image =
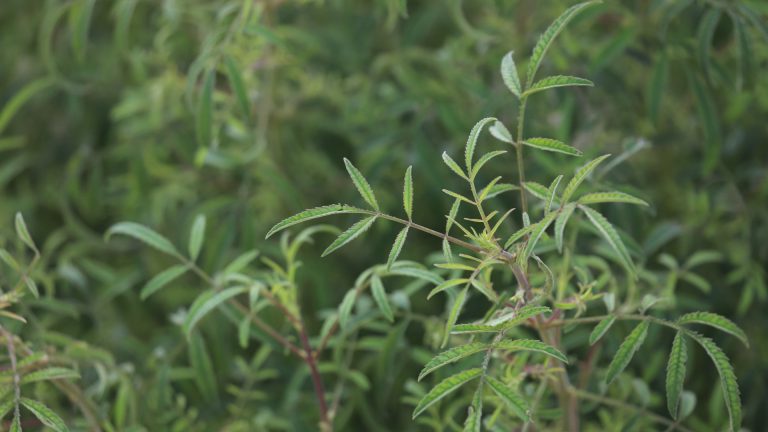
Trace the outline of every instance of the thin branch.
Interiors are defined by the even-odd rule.
[[[17,369],[17,360],[15,347],[13,339],[15,337],[3,327],[0,325],[0,332],[4,335],[11,365],[11,371],[13,378],[13,389],[14,419],[20,419],[20,401],[21,397],[20,386],[20,376]]]

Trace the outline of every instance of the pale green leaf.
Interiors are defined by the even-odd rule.
[[[356,167],[346,158],[344,158],[344,163],[349,174],[355,186],[363,198],[374,210],[379,211],[379,206],[372,189],[368,182]]]
[[[545,208],[545,212],[550,212],[552,207],[553,203],[557,202],[556,196],[557,190],[562,179],[564,175],[558,175],[553,181],[548,189],[548,194],[547,203]]]
[[[482,432],[482,426],[483,390],[483,386],[478,386],[473,399],[472,403],[468,409],[468,414],[464,424],[463,432]]]
[[[455,286],[469,283],[471,279],[463,278],[454,279],[448,280],[442,283],[437,286],[428,294],[427,299],[429,299],[436,294],[445,290],[451,287]]]
[[[504,245],[505,249],[509,249],[513,244],[528,234],[536,228],[536,225],[529,225],[520,229],[511,235],[507,240]]]
[[[409,220],[413,219],[412,218],[413,208],[413,193],[412,170],[412,166],[409,166],[405,172],[404,183],[403,197],[404,209],[406,213]]]
[[[611,315],[603,319],[598,323],[590,334],[589,339],[589,344],[593,345],[602,338],[605,334],[612,326],[616,320],[615,316]]]
[[[687,351],[683,333],[678,331],[674,339],[668,361],[665,380],[667,403],[668,409],[672,418],[678,419],[678,410],[680,399],[682,394],[684,381],[686,373]]]
[[[612,202],[621,203],[627,203],[648,206],[647,202],[641,199],[625,193],[616,191],[611,192],[602,192],[585,194],[578,199],[578,203],[583,204],[588,204]]]
[[[460,167],[446,152],[442,152],[442,158],[445,164],[455,173],[464,179],[468,179],[467,175],[463,171]]]
[[[14,415],[11,426],[9,432],[22,432],[22,430],[20,416],[16,415]]]
[[[450,335],[463,307],[470,286],[466,286],[465,288],[460,291],[453,304],[446,322],[443,340],[442,339],[441,347],[444,347],[447,343]]]
[[[475,205],[475,202],[468,198],[460,194],[447,189],[442,189],[442,192],[454,198],[465,202],[471,205]]]
[[[504,340],[496,344],[493,348],[509,351],[529,351],[541,353],[567,364],[569,362],[566,356],[560,351],[554,347],[538,340],[528,339],[519,339],[515,340]]]
[[[573,194],[576,190],[592,171],[602,162],[610,156],[608,153],[591,161],[579,169],[575,174],[566,187],[561,198],[561,202],[564,204],[568,203]]]
[[[387,271],[390,271],[394,262],[395,262],[401,251],[406,240],[409,229],[410,228],[406,226],[400,231],[396,237],[391,250],[388,257],[387,266]]]
[[[15,228],[17,236],[30,248],[36,251],[37,249],[35,244],[29,232],[23,217],[21,213],[17,211],[15,218]]]
[[[41,402],[24,397],[22,397],[19,402],[31,412],[33,413],[38,420],[46,426],[58,432],[64,432],[69,430],[63,420],[53,411]]]
[[[140,298],[143,300],[147,298],[161,289],[169,283],[176,279],[188,271],[189,267],[182,265],[174,265],[153,277],[142,289],[140,293]]]
[[[628,365],[637,351],[645,340],[649,325],[649,321],[643,321],[638,324],[622,343],[617,351],[608,367],[606,378],[606,384],[610,384]]]
[[[23,376],[20,383],[24,384],[41,381],[65,379],[79,379],[80,377],[79,373],[74,370],[62,367],[54,367],[56,366],[43,369],[36,370]]]
[[[246,287],[233,287],[218,291],[209,290],[203,293],[193,302],[182,326],[185,333],[189,339],[192,331],[198,322],[221,304],[246,291]]]
[[[337,237],[326,249],[322,254],[322,257],[324,257],[348,243],[366,231],[376,220],[376,216],[371,216],[357,222]]]
[[[484,378],[489,386],[511,411],[523,421],[525,422],[529,421],[528,410],[527,404],[523,398],[511,389],[504,383],[489,375],[485,375]]]
[[[365,213],[365,210],[339,204],[330,205],[317,207],[303,211],[295,215],[281,221],[272,227],[264,237],[267,238],[280,231],[291,226],[307,221],[335,214],[361,213]]]
[[[205,74],[199,102],[197,107],[196,122],[195,121],[197,136],[199,145],[204,148],[212,146],[213,136],[213,95],[215,79],[215,72],[209,69]]]
[[[188,249],[192,262],[196,260],[203,244],[206,224],[206,219],[204,215],[198,215],[195,219],[190,234]]]
[[[426,364],[418,376],[419,381],[432,372],[444,366],[479,352],[486,350],[490,347],[489,344],[482,342],[473,342],[455,347],[445,351],[437,355]]]
[[[501,64],[501,73],[503,81],[507,88],[516,96],[520,99],[521,93],[521,85],[514,60],[512,50],[503,57]]]
[[[371,289],[373,297],[379,309],[388,321],[393,322],[394,318],[392,310],[386,293],[382,282],[379,276],[373,275],[371,278]]]
[[[36,283],[31,277],[27,276],[23,278],[25,284],[35,298],[39,298],[39,290]]]
[[[487,186],[482,192],[479,197],[481,201],[495,197],[503,193],[511,191],[519,190],[519,187],[515,185],[507,183],[500,183]]]
[[[465,149],[465,161],[467,172],[471,172],[473,163],[472,163],[477,142],[480,133],[483,127],[492,122],[497,121],[497,119],[492,117],[488,117],[479,121],[472,129],[468,138]]]
[[[198,332],[194,332],[189,339],[188,348],[188,354],[196,386],[207,401],[215,401],[218,397],[218,390],[216,378],[212,362],[204,339]]]
[[[474,179],[477,175],[482,167],[488,162],[492,159],[503,154],[507,153],[506,151],[501,150],[495,151],[484,154],[474,165],[471,171],[470,179]]]
[[[522,97],[527,97],[538,92],[553,88],[576,86],[587,86],[591,87],[595,85],[593,82],[587,79],[577,77],[560,75],[547,77],[535,83],[527,90],[523,93]]]
[[[520,258],[520,262],[526,262],[532,254],[539,240],[548,227],[554,220],[557,215],[557,212],[551,212],[538,222],[532,226],[534,227],[529,236],[525,247],[522,252]]]
[[[569,219],[573,213],[576,207],[574,204],[568,204],[560,210],[555,222],[555,241],[558,250],[561,254],[563,249],[564,231],[565,227]]]
[[[260,251],[254,250],[243,253],[231,262],[231,263],[227,265],[222,272],[224,274],[238,273],[249,265],[254,259],[258,257]]]
[[[466,383],[480,376],[482,372],[481,368],[476,368],[463,371],[449,377],[442,381],[437,385],[420,400],[415,409],[412,416],[414,419],[431,406],[452,392],[456,390]]]
[[[522,144],[541,150],[561,153],[574,156],[581,156],[583,152],[558,140],[547,138],[535,137],[526,139]]]
[[[537,315],[551,312],[550,308],[546,306],[528,304],[513,312],[504,316],[494,319],[488,323],[498,329],[508,329],[520,324]]]
[[[677,324],[701,324],[711,326],[734,336],[744,343],[749,348],[749,342],[746,333],[733,322],[730,320],[720,315],[709,312],[693,312],[684,315],[677,320]]]
[[[549,191],[547,187],[537,182],[528,181],[524,183],[525,189],[537,198],[543,201],[547,201],[548,199]]]
[[[132,222],[121,222],[110,227],[106,234],[107,241],[113,235],[120,234],[135,238],[159,250],[168,254],[178,256],[179,254],[174,245],[166,238],[149,228],[140,224]]]
[[[353,289],[347,292],[344,297],[338,308],[339,318],[339,323],[342,329],[346,329],[357,295],[356,291]]]
[[[489,131],[493,137],[503,142],[509,143],[513,143],[514,141],[510,132],[503,123],[497,120],[494,124],[489,127]]]
[[[623,264],[631,274],[635,274],[635,268],[631,258],[618,233],[602,214],[586,206],[578,206],[587,216],[592,223],[617,254]]]

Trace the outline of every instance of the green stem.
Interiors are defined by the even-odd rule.
[[[525,175],[523,159],[523,134],[525,118],[525,113],[527,101],[527,97],[523,97],[520,102],[518,117],[517,138],[515,142],[517,163],[521,201],[521,206],[524,214],[528,211],[526,192],[524,187],[525,179]]]

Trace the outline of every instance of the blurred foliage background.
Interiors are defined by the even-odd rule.
[[[546,25],[572,1],[378,0],[358,1],[122,0],[2,0],[0,16],[0,246],[23,257],[23,246],[13,235],[13,214],[22,211],[43,257],[34,275],[43,295],[23,301],[14,311],[28,319],[27,325],[5,324],[33,343],[81,365],[81,406],[41,385],[34,390],[74,426],[88,428],[82,406],[117,430],[313,430],[314,400],[302,365],[259,343],[239,348],[235,329],[226,318],[207,320],[201,327],[206,361],[191,365],[176,317],[202,289],[196,279],[184,277],[144,303],[137,292],[148,279],[169,266],[169,259],[133,241],[103,241],[106,228],[123,219],[141,222],[182,245],[195,216],[204,213],[210,222],[200,264],[213,274],[242,252],[258,248],[265,257],[279,254],[277,241],[264,240],[265,231],[277,221],[307,207],[356,199],[341,159],[352,159],[376,188],[384,208],[398,206],[403,169],[413,164],[417,213],[423,225],[441,227],[450,202],[438,190],[455,182],[438,157],[443,150],[459,151],[476,120],[493,115],[511,125],[516,115],[498,72],[501,56],[513,49],[522,60]],[[657,295],[673,298],[678,310],[708,309],[733,319],[750,334],[751,350],[723,338],[722,345],[735,364],[745,406],[745,428],[765,431],[768,372],[766,289],[768,254],[768,3],[757,0],[610,1],[578,17],[553,48],[545,68],[593,79],[594,89],[554,92],[529,108],[531,135],[552,136],[582,149],[587,156],[612,152],[611,179],[637,187],[632,192],[653,204],[641,215],[613,207],[609,217],[636,241],[628,246],[647,271],[659,278]],[[404,322],[372,329],[358,341],[353,382],[345,387],[339,418],[344,430],[417,430],[403,401],[423,360],[424,333]],[[326,311],[335,308],[360,271],[384,260],[396,227],[376,226],[367,238],[334,256],[320,259],[320,244],[302,252],[301,303],[315,334]],[[712,366],[697,352],[687,384],[700,396],[693,423],[696,430],[720,430],[727,419]],[[573,160],[530,155],[528,176],[545,184]],[[664,353],[647,350],[642,377],[654,388],[663,387]],[[404,257],[418,261],[441,248],[435,240],[414,235]],[[440,315],[445,305],[414,296],[410,308],[421,316]],[[714,251],[714,260],[695,268],[685,262],[700,251]],[[201,367],[213,380],[206,394],[194,377]],[[514,168],[508,160],[494,164],[499,173],[514,179]],[[3,290],[17,277],[6,267],[0,267]]]

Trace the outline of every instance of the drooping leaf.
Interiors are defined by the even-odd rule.
[[[382,281],[378,275],[373,275],[371,278],[371,290],[375,301],[379,309],[388,321],[393,322],[394,318],[392,310],[385,290]]]
[[[294,225],[307,221],[335,214],[364,213],[366,212],[364,210],[339,204],[330,205],[317,207],[303,211],[295,215],[281,221],[272,227],[264,237],[267,238],[280,231]]]
[[[442,381],[437,385],[421,399],[414,410],[412,417],[415,419],[417,417],[428,408],[452,392],[459,388],[464,384],[476,378],[482,374],[482,370],[478,368],[463,371],[449,377]]]
[[[524,399],[502,382],[495,378],[487,374],[484,378],[488,385],[513,413],[525,422],[529,421],[528,410],[528,406]]]
[[[199,146],[203,148],[211,147],[213,138],[213,95],[215,79],[215,72],[209,69],[205,74],[203,80],[203,84],[197,109],[196,118],[196,129]]]
[[[558,75],[547,77],[535,83],[523,93],[522,97],[527,97],[538,92],[553,88],[575,86],[586,86],[593,87],[594,83],[587,79],[571,76]]]
[[[560,351],[554,347],[538,340],[528,339],[519,339],[515,340],[504,340],[496,344],[494,348],[509,351],[531,351],[541,353],[567,364],[569,362],[566,356]]]
[[[678,417],[678,410],[680,399],[682,394],[684,381],[686,373],[687,351],[683,333],[679,332],[675,335],[668,361],[665,381],[667,402],[668,407],[671,417],[677,419]]]
[[[198,256],[202,246],[204,238],[206,223],[206,219],[204,215],[198,215],[195,219],[190,234],[188,249],[192,262],[196,260]]]
[[[734,336],[744,343],[749,348],[749,342],[746,333],[733,322],[730,320],[720,315],[709,312],[693,312],[684,315],[677,320],[677,324],[701,324],[711,326]]]
[[[412,170],[412,166],[409,166],[406,171],[404,179],[403,201],[404,205],[404,209],[409,220],[413,219],[412,218],[413,208],[413,193]]]
[[[357,295],[355,290],[353,289],[347,292],[338,308],[339,312],[339,323],[342,329],[346,329]]]
[[[594,345],[597,341],[601,339],[614,323],[617,318],[613,315],[612,315],[605,318],[598,323],[591,333],[589,337],[589,344]]]
[[[523,141],[523,144],[540,150],[555,152],[561,153],[574,156],[581,156],[583,152],[562,142],[554,139],[535,137],[533,138],[529,138]]]
[[[108,241],[111,236],[116,234],[120,234],[135,238],[153,247],[158,250],[168,254],[178,256],[179,254],[174,245],[166,238],[149,228],[140,224],[132,222],[121,222],[110,227],[105,236]]]
[[[490,347],[489,344],[481,342],[473,342],[455,347],[445,351],[437,355],[426,364],[418,376],[419,381],[432,372],[444,366],[479,352],[486,350]]]
[[[618,233],[602,214],[586,206],[578,206],[587,216],[592,223],[617,254],[622,263],[631,274],[635,274],[635,268],[631,258]]]
[[[191,336],[191,332],[199,321],[216,308],[223,303],[240,294],[246,291],[246,287],[237,287],[228,288],[220,291],[209,290],[203,293],[193,302],[182,326],[185,333],[188,338]]]
[[[571,197],[576,190],[591,172],[603,161],[611,155],[606,154],[591,161],[578,170],[569,182],[564,190],[561,201],[564,204],[568,203]]]
[[[464,304],[470,286],[466,286],[465,288],[460,291],[459,295],[455,299],[446,322],[444,334],[442,342],[440,347],[444,347],[447,343],[454,326],[457,321]]]
[[[481,131],[483,127],[492,122],[498,121],[497,119],[492,117],[488,117],[481,120],[473,127],[468,138],[465,149],[465,161],[467,172],[471,172],[473,163],[472,163],[475,150],[478,138]]]
[[[346,158],[344,158],[344,163],[349,174],[355,186],[363,198],[374,210],[379,211],[379,206],[372,189],[368,182],[356,167]]]
[[[602,192],[585,194],[578,199],[578,203],[583,204],[588,204],[612,202],[621,203],[627,203],[648,206],[647,202],[641,199],[625,193],[616,191],[611,192]]]
[[[174,265],[153,277],[142,289],[140,293],[140,298],[144,300],[161,289],[162,288],[188,271],[190,269],[185,265]]]
[[[516,96],[520,99],[521,93],[521,85],[514,60],[512,50],[503,57],[501,64],[501,73],[503,81],[507,88]]]
[[[324,257],[348,243],[366,231],[376,220],[376,216],[371,216],[361,220],[354,224],[335,239],[326,249],[321,256]]]
[[[730,361],[723,351],[710,339],[694,333],[692,337],[702,346],[714,363],[718,372],[724,397],[730,420],[730,430],[733,432],[739,432],[741,425],[742,412],[739,388],[735,373]]]
[[[567,223],[572,214],[576,207],[574,204],[568,204],[560,211],[556,219],[555,224],[555,240],[557,248],[559,253],[562,253],[563,248],[564,230]]]
[[[406,226],[400,231],[396,237],[389,255],[387,263],[387,271],[391,270],[393,264],[396,260],[400,253],[406,240],[409,229],[410,228]]]
[[[606,378],[606,384],[610,384],[628,365],[637,351],[645,340],[649,325],[649,321],[643,321],[638,324],[622,343],[617,351],[608,367]]]
[[[41,402],[24,397],[21,397],[19,401],[22,405],[35,415],[38,420],[46,426],[49,427],[57,432],[65,432],[69,430],[61,417]]]

